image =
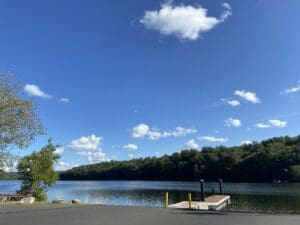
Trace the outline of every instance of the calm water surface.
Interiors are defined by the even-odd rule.
[[[49,201],[58,198],[68,201],[75,199],[79,199],[82,203],[93,204],[126,205],[157,207],[163,207],[164,201],[164,194],[167,190],[169,193],[170,203],[181,201],[187,199],[187,194],[191,191],[193,199],[200,199],[199,188],[199,182],[164,182],[142,181],[59,181],[56,185],[50,188],[47,193]],[[300,213],[300,183],[275,184],[269,183],[224,183],[224,192],[231,195],[232,204],[226,210],[245,211],[268,212]],[[0,193],[14,193],[20,186],[21,181],[0,181]],[[206,183],[205,187],[207,192],[211,192],[212,188],[218,193],[218,183]]]

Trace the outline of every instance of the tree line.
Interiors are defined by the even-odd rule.
[[[185,150],[169,155],[165,155],[161,157],[151,157],[135,159],[124,161],[112,161],[76,167],[60,173],[60,180],[166,180],[195,181],[202,178],[208,181],[214,181],[222,177],[225,181],[242,182],[269,182],[275,179],[285,181],[300,181],[300,135],[295,137],[279,137],[266,140],[259,143],[257,142],[251,144],[231,147],[220,146],[216,147],[204,147],[201,151],[195,150]]]

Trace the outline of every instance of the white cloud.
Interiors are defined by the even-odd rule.
[[[255,103],[259,103],[262,101],[257,97],[256,93],[243,90],[236,90],[234,93],[235,95],[240,97],[250,102]]]
[[[134,138],[139,138],[148,137],[148,139],[153,140],[157,140],[162,138],[173,137],[178,137],[185,136],[189,134],[195,133],[197,132],[196,129],[190,128],[186,128],[178,126],[174,130],[166,131],[161,131],[158,129],[154,129],[145,124],[139,124],[132,129],[131,136]]]
[[[225,125],[229,127],[240,127],[242,125],[240,120],[238,119],[229,118],[225,120]]]
[[[15,160],[11,162],[4,162],[0,163],[0,170],[3,170],[5,172],[15,172],[17,171],[18,159]]]
[[[261,128],[269,128],[270,126],[270,124],[263,123],[260,123],[256,124],[256,127]]]
[[[196,143],[194,139],[191,139],[185,143],[185,147],[189,149],[198,149],[199,145]]]
[[[276,120],[272,119],[273,120],[270,120],[266,123],[260,123],[256,124],[256,127],[261,128],[272,128],[270,127],[277,128],[282,128],[286,127],[288,123],[287,122],[287,121]]]
[[[235,107],[235,106],[239,106],[240,104],[241,103],[237,100],[228,100],[227,103],[232,106]]]
[[[1,163],[0,166],[0,170],[3,170],[5,172],[11,172],[12,167],[8,165],[5,163]]]
[[[140,138],[145,136],[145,134],[146,136],[149,130],[149,126],[145,124],[140,124],[136,126],[132,129],[132,134],[131,134],[133,138]]]
[[[191,128],[177,127],[176,128],[174,131],[171,131],[171,136],[177,137],[181,136],[185,136],[189,134],[192,134],[197,132],[196,129]]]
[[[200,6],[182,5],[174,6],[171,1],[166,3],[162,4],[160,10],[146,11],[143,17],[140,21],[148,29],[157,31],[163,35],[175,35],[180,39],[193,40],[197,40],[201,35],[201,34],[210,30],[220,23],[224,22],[232,13],[232,9],[228,3],[224,3],[223,6],[225,9],[220,18],[210,17],[206,14],[208,10]]]
[[[61,98],[57,101],[64,103],[69,103],[70,102],[69,98]]]
[[[97,163],[106,161],[110,161],[110,157],[109,159],[106,155],[107,154],[101,151],[103,150],[99,149],[95,151],[80,151],[77,153],[78,155],[86,157],[88,159],[89,163]]]
[[[275,120],[269,120],[270,125],[277,128],[283,128],[287,126],[287,121]]]
[[[295,93],[300,92],[300,85],[296,85],[298,86],[292,87],[283,91],[282,94],[291,94]]]
[[[128,145],[124,145],[123,148],[130,150],[137,150],[138,148],[138,146],[134,144],[126,144]]]
[[[55,170],[60,171],[64,171],[72,168],[77,166],[79,165],[72,165],[69,163],[62,161],[58,161],[55,165]]]
[[[253,143],[253,142],[249,140],[244,140],[246,141],[242,141],[241,144],[242,145],[252,145]]]
[[[47,94],[40,89],[37,85],[31,84],[26,84],[24,88],[25,93],[30,96],[35,96],[43,98],[52,98],[52,96],[48,94]]]
[[[158,131],[154,131],[150,130],[147,134],[149,139],[152,140],[157,140],[164,137],[170,136],[169,133],[165,132],[162,133]]]
[[[75,150],[78,155],[86,157],[90,164],[91,163],[96,163],[110,160],[110,158],[106,156],[106,152],[105,154],[100,147],[101,146],[101,142],[103,139],[103,137],[97,137],[97,136],[93,134],[89,136],[83,136],[78,139],[71,141],[71,142],[68,146],[70,149]]]
[[[203,136],[199,138],[200,140],[210,142],[227,142],[228,140],[228,138],[219,137],[209,136]]]
[[[62,154],[64,152],[64,148],[63,147],[60,147],[56,148],[57,149],[53,152],[56,154]]]
[[[240,104],[241,103],[237,100],[233,100],[222,98],[221,101],[226,103],[233,107],[239,106]]]
[[[229,4],[225,2],[226,3],[224,3],[221,5],[231,11],[232,9],[232,8]]]
[[[93,134],[89,136],[83,136],[78,139],[74,140],[70,143],[68,147],[75,150],[94,150],[98,149],[100,145],[102,140],[103,140],[103,137],[97,137],[97,136]]]

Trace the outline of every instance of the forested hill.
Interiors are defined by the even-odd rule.
[[[165,155],[159,158],[153,157],[143,158],[126,161],[113,161],[77,167],[61,173],[59,179],[66,180],[180,180],[187,181],[198,180],[202,178],[208,181],[222,178],[226,181],[254,182],[269,182],[274,179],[278,179],[292,181],[300,181],[300,135],[296,137],[284,137],[274,138],[249,145],[230,147],[219,146],[214,148],[210,147],[204,147],[201,151],[193,150],[186,150],[170,155]]]

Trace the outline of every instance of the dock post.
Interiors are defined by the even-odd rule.
[[[190,209],[192,208],[192,200],[191,193],[188,194],[189,210]]]
[[[201,188],[201,199],[204,203],[205,199],[205,195],[204,180],[202,179],[200,180]]]
[[[220,191],[220,195],[223,195],[223,184],[222,179],[219,179],[219,185]]]
[[[167,191],[165,194],[165,208],[168,208],[169,202],[169,196]]]

